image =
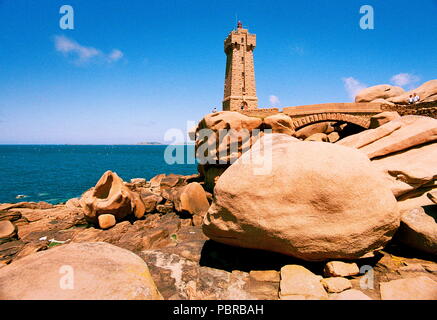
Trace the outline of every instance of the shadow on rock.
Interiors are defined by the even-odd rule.
[[[284,265],[293,264],[298,264],[303,266],[317,274],[321,274],[325,263],[323,262],[308,262],[288,256],[277,253],[261,250],[236,247],[219,243],[212,240],[207,240],[202,249],[199,265],[229,271],[238,270],[248,272],[252,270],[275,270],[279,271]]]
[[[412,248],[402,243],[399,239],[399,235],[396,233],[392,241],[390,241],[384,249],[385,252],[391,255],[410,259],[423,260],[428,261],[437,262],[436,256],[435,255]]]
[[[437,224],[437,205],[427,205],[422,207],[427,215],[433,218]]]

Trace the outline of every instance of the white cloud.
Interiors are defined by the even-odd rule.
[[[122,58],[124,53],[117,49],[114,49],[108,56],[108,58],[110,62],[114,62]]]
[[[419,81],[419,77],[416,76],[412,74],[406,73],[400,73],[391,77],[390,81],[396,85],[399,86],[404,86],[413,84]]]
[[[91,47],[86,47],[81,45],[75,41],[64,36],[55,36],[55,47],[57,51],[62,53],[66,55],[72,54],[76,56],[79,62],[87,62],[92,58],[98,56],[102,54],[98,49]]]
[[[348,77],[346,78],[342,78],[344,85],[345,88],[349,96],[353,101],[358,92],[367,87],[367,86],[356,79],[352,77]]]
[[[271,105],[271,106],[276,107],[274,106],[278,106],[280,105],[280,101],[278,97],[274,95],[270,95],[269,97],[269,101]]]
[[[84,63],[89,62],[94,59],[102,59],[108,62],[113,62],[117,61],[123,57],[123,52],[117,49],[113,49],[110,54],[104,54],[101,50],[91,47],[84,46],[80,44],[74,40],[69,38],[62,35],[57,35],[59,36],[55,36],[55,49],[60,52],[67,56],[71,56],[75,58],[74,62],[80,64]]]

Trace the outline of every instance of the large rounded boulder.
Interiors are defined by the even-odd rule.
[[[400,216],[395,198],[384,180],[383,175],[372,167],[369,159],[362,153],[354,149],[322,142],[296,142],[296,139],[283,134],[271,134],[265,136],[255,143],[253,147],[228,168],[218,180],[214,190],[214,201],[205,218],[203,228],[205,234],[215,241],[236,246],[273,251],[310,261],[319,261],[329,259],[354,259],[367,256],[380,249],[390,240],[400,223]]]
[[[371,102],[377,99],[385,99],[395,97],[403,94],[404,90],[401,87],[393,86],[386,84],[381,84],[383,85],[378,85],[366,88],[362,90],[357,94],[355,98],[355,102],[359,103],[366,102]]]
[[[140,257],[129,251],[107,243],[98,242],[94,243],[75,243],[61,246],[27,256],[0,269],[0,300],[129,300],[162,300],[162,296],[157,289],[146,264]]]

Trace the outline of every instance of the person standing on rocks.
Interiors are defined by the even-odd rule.
[[[418,103],[420,101],[420,97],[415,93],[414,94],[413,101],[414,103]]]
[[[413,95],[410,95],[408,100],[408,104],[413,104],[414,103],[414,99]]]

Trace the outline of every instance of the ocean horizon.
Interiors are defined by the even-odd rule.
[[[192,163],[194,159],[194,145],[175,145],[177,152],[184,152],[184,164],[168,164],[164,158],[164,153],[168,145],[128,145],[116,144],[110,145],[90,144],[0,144],[0,203],[14,203],[24,201],[45,201],[53,204],[62,203],[74,197],[80,197],[82,193],[94,186],[105,171],[110,170],[116,172],[125,182],[133,178],[141,178],[150,179],[159,173],[189,175],[197,172],[197,165]]]

